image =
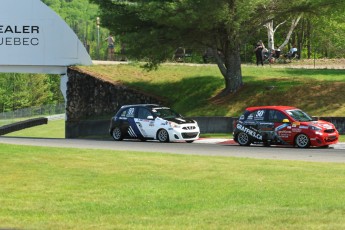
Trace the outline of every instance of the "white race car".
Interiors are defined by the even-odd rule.
[[[159,140],[160,142],[179,141],[184,141],[191,143],[199,138],[200,130],[196,121],[182,117],[182,116],[171,109],[167,107],[160,106],[155,104],[139,104],[135,105],[125,105],[121,107],[114,117],[112,117],[109,131],[114,140],[119,141],[127,138],[144,140]]]

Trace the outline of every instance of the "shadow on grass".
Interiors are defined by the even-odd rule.
[[[345,88],[345,70],[327,69],[300,69],[260,67],[246,67],[242,68],[243,79],[244,85],[239,91],[226,97],[216,100],[211,99],[224,88],[224,80],[218,72],[216,67],[189,67],[183,66],[163,67],[157,72],[143,72],[140,68],[115,66],[117,67],[102,67],[101,72],[110,76],[114,79],[120,81],[126,76],[131,76],[130,81],[123,81],[123,83],[166,99],[167,105],[173,108],[185,116],[237,116],[241,114],[245,108],[249,106],[270,105],[289,105],[298,107],[316,116],[343,116],[345,113],[345,97],[343,97]]]
[[[258,80],[258,77],[248,76],[244,76],[244,86],[236,93],[220,99],[212,100],[213,96],[222,89],[224,84],[223,79],[212,76],[204,76],[202,77],[192,77],[184,78],[177,82],[155,83],[154,84],[146,81],[140,81],[134,82],[129,85],[168,99],[168,105],[176,110],[186,116],[216,116],[237,116],[241,114],[245,108],[250,106],[271,105],[288,105],[298,107],[314,115],[331,115],[333,111],[338,110],[339,116],[344,112],[345,98],[340,95],[345,95],[345,82],[319,81],[316,80],[291,78],[286,77]]]
[[[223,79],[212,76],[204,76],[202,77],[196,76],[194,77],[188,77],[184,78],[177,82],[152,83],[145,81],[138,81],[130,83],[127,83],[127,85],[146,91],[167,99],[168,104],[172,107],[179,112],[184,114],[188,113],[192,113],[192,111],[198,109],[204,105],[208,103],[208,99],[213,96],[214,92],[221,88],[223,84]]]

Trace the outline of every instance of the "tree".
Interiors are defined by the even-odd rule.
[[[267,28],[268,40],[268,49],[270,50],[274,50],[275,48],[275,46],[274,35],[276,31],[282,24],[286,23],[286,20],[274,27],[274,21],[272,20],[263,25]],[[292,19],[290,28],[289,29],[284,41],[278,48],[278,49],[282,50],[288,43],[292,34],[292,33],[300,20],[302,16],[302,13],[295,18]]]
[[[268,48],[273,50],[275,46],[274,35],[278,28],[282,29],[282,31],[289,31],[285,34],[284,32],[284,39],[278,48],[282,50],[290,41],[290,39],[294,41],[292,43],[298,44],[300,51],[305,44],[307,48],[307,52],[306,56],[310,59],[311,55],[312,42],[316,45],[319,41],[326,40],[325,45],[329,52],[325,52],[325,56],[332,57],[336,56],[340,57],[339,53],[335,55],[332,52],[335,49],[341,50],[343,46],[338,44],[343,44],[344,24],[344,6],[345,8],[344,0],[339,1],[318,1],[312,2],[307,7],[292,14],[287,18],[283,18],[278,15],[274,17],[271,15],[267,18],[268,22],[264,25],[267,29],[268,39]],[[280,22],[275,28],[273,24],[273,18],[279,22]],[[288,24],[290,28],[283,28],[280,26]],[[297,30],[294,37],[292,37],[294,30]],[[300,26],[296,27],[301,20]],[[313,36],[314,41],[311,40]],[[314,31],[311,30],[315,27]],[[291,21],[291,24],[287,23]],[[334,55],[328,55],[331,53]]]
[[[86,47],[91,57],[97,58],[98,54],[97,33],[96,20],[98,13],[98,7],[96,4],[92,4],[87,0],[42,0],[43,4],[44,3],[57,13],[73,30]],[[102,29],[100,34],[104,35],[108,34],[108,30]]]
[[[124,38],[127,45],[127,55],[147,61],[147,67],[155,67],[160,63],[167,60],[178,46],[182,46],[195,49],[210,48],[225,82],[225,87],[219,96],[224,96],[237,91],[243,85],[241,69],[240,48],[242,43],[255,34],[258,28],[275,18],[286,18],[292,14],[317,11],[318,7],[323,4],[338,4],[344,0],[290,0],[288,5],[284,0],[171,0],[134,0],[130,1],[116,0],[89,0],[100,5],[102,25],[117,34],[124,34]],[[265,16],[270,16],[269,20]]]
[[[317,18],[312,18],[308,20],[309,24],[309,30],[311,30],[308,42],[314,46],[310,49],[310,53],[314,53],[315,57],[338,58],[343,58],[345,53],[345,49],[344,45],[345,41],[345,19],[344,8],[338,7],[327,12],[325,12]]]
[[[15,110],[17,109],[35,106],[40,106],[46,104],[57,104],[63,102],[63,98],[59,89],[59,83],[60,77],[57,75],[49,75],[49,76],[42,74],[30,74],[8,73],[0,74],[0,112]]]

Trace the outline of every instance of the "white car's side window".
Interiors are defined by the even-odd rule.
[[[133,108],[129,108],[127,113],[126,116],[127,117],[134,117],[134,113],[135,109]]]
[[[138,111],[138,118],[141,119],[147,119],[148,116],[152,116],[152,113],[147,109],[143,108],[139,108]]]

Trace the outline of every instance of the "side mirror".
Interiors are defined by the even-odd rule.
[[[290,123],[289,119],[283,119],[283,121],[281,122],[286,123]]]
[[[149,120],[153,120],[154,119],[152,115],[148,115],[150,116],[147,116],[148,121]]]
[[[318,121],[320,119],[317,117],[312,117],[312,121]]]

